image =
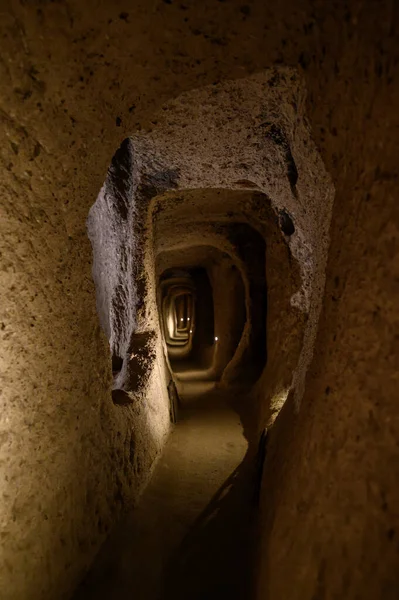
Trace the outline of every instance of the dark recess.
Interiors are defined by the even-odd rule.
[[[282,231],[285,235],[289,236],[293,235],[295,231],[295,227],[292,218],[288,212],[284,209],[279,212],[279,224]]]

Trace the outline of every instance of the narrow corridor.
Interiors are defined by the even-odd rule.
[[[229,405],[231,399],[237,396],[234,392],[211,390],[202,395],[197,393],[185,395],[179,420],[156,467],[154,474],[140,501],[138,508],[128,514],[104,546],[90,573],[74,600],[115,600],[132,598],[136,600],[175,599],[251,598],[252,578],[250,568],[254,546],[252,532],[256,511],[254,499],[252,461],[248,456],[248,444],[243,435],[239,416]]]
[[[0,458],[0,600],[399,600],[399,0],[267,0],[1,0],[0,39]]]

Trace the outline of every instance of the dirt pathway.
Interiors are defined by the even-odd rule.
[[[125,518],[106,543],[84,585],[75,596],[75,600],[154,600],[185,599],[208,600],[226,598],[247,600],[251,598],[251,576],[253,544],[252,531],[256,514],[253,493],[253,479],[252,462],[246,457],[247,445],[237,413],[231,409],[220,392],[210,391],[205,396],[192,398],[180,412],[179,419],[138,507]]]

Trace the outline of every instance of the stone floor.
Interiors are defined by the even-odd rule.
[[[145,491],[137,508],[125,517],[104,546],[87,578],[75,597],[75,600],[120,600],[200,599],[207,600],[227,598],[246,599],[252,598],[254,537],[253,532],[257,511],[254,499],[254,471],[238,415],[228,404],[233,394],[212,390],[201,394],[197,388],[194,395],[186,396],[176,425],[149,485]]]

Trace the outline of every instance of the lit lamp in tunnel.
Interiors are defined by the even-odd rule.
[[[180,334],[184,332],[187,336],[188,333],[190,317],[192,310],[192,295],[186,291],[185,293],[180,293],[174,298],[176,316],[177,318],[177,329]]]

